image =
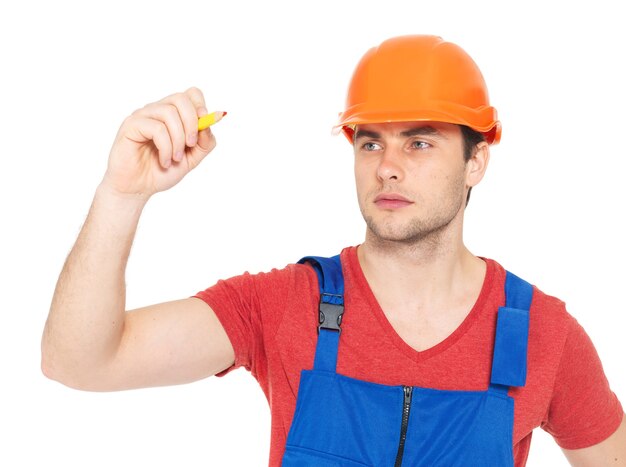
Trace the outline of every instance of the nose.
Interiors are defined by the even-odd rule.
[[[387,147],[381,155],[377,170],[377,175],[380,180],[384,182],[387,181],[399,181],[403,178],[404,174],[401,161],[402,157],[400,149],[398,149],[391,147]]]

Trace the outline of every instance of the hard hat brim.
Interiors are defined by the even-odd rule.
[[[484,135],[487,144],[496,144],[500,141],[501,126],[497,118],[496,110],[492,107],[485,107],[477,111],[473,111],[466,116],[467,109],[451,109],[452,113],[440,110],[426,109],[371,111],[352,108],[340,114],[339,122],[332,129],[333,134],[344,133],[351,143],[354,126],[372,123],[417,122],[430,121],[464,125]],[[345,131],[352,128],[352,131]]]

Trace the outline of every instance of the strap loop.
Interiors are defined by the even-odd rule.
[[[526,384],[529,323],[530,318],[529,311],[532,300],[533,290],[531,285],[513,274],[507,271],[505,284],[506,306],[500,308],[497,315],[497,321],[491,377],[491,384],[521,387]]]

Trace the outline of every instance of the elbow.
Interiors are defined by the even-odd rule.
[[[40,367],[43,374],[48,379],[62,383],[67,385],[62,369],[62,360],[61,362],[57,355],[59,353],[54,351],[54,347],[50,342],[49,337],[45,331],[41,343],[41,354]]]
[[[87,359],[88,352],[80,350],[74,346],[65,346],[62,341],[52,339],[50,334],[44,330],[41,343],[41,349],[40,368],[43,375],[47,378],[70,388],[84,391],[97,392],[108,390],[103,384],[104,366],[101,362]]]
[[[45,377],[52,380],[59,381],[57,374],[56,366],[54,360],[52,351],[47,343],[46,335],[44,333],[41,343],[41,352],[40,367],[42,372]]]
[[[65,380],[62,369],[62,360],[58,356],[58,351],[55,351],[55,347],[51,340],[51,339],[47,323],[41,340],[40,355],[40,365],[41,371],[45,377],[51,380],[59,382],[63,384],[68,385]]]
[[[63,370],[63,366],[58,363],[50,354],[50,352],[42,348],[41,359],[41,370],[44,376],[49,379],[60,383],[68,387],[75,389],[83,389],[80,383],[76,379],[71,377],[69,372]]]
[[[73,389],[93,392],[102,391],[103,389],[98,387],[96,383],[98,380],[87,372],[80,369],[76,366],[62,359],[54,357],[54,353],[42,347],[40,368],[43,375],[47,378],[51,380]]]
[[[53,367],[51,363],[47,357],[44,351],[42,350],[40,366],[42,372],[45,377],[49,379],[54,380],[56,379],[54,375]]]
[[[97,380],[88,376],[82,375],[76,372],[71,373],[63,371],[59,371],[59,369],[42,358],[41,371],[46,378],[59,383],[69,388],[82,391],[95,392],[101,392],[108,391],[108,389],[98,384]]]

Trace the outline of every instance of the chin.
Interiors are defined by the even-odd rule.
[[[416,219],[409,221],[402,222],[376,221],[371,217],[365,219],[368,229],[368,235],[373,241],[387,243],[415,244],[427,240],[435,240],[439,238],[449,224],[449,222],[439,222],[433,223],[423,222]]]

